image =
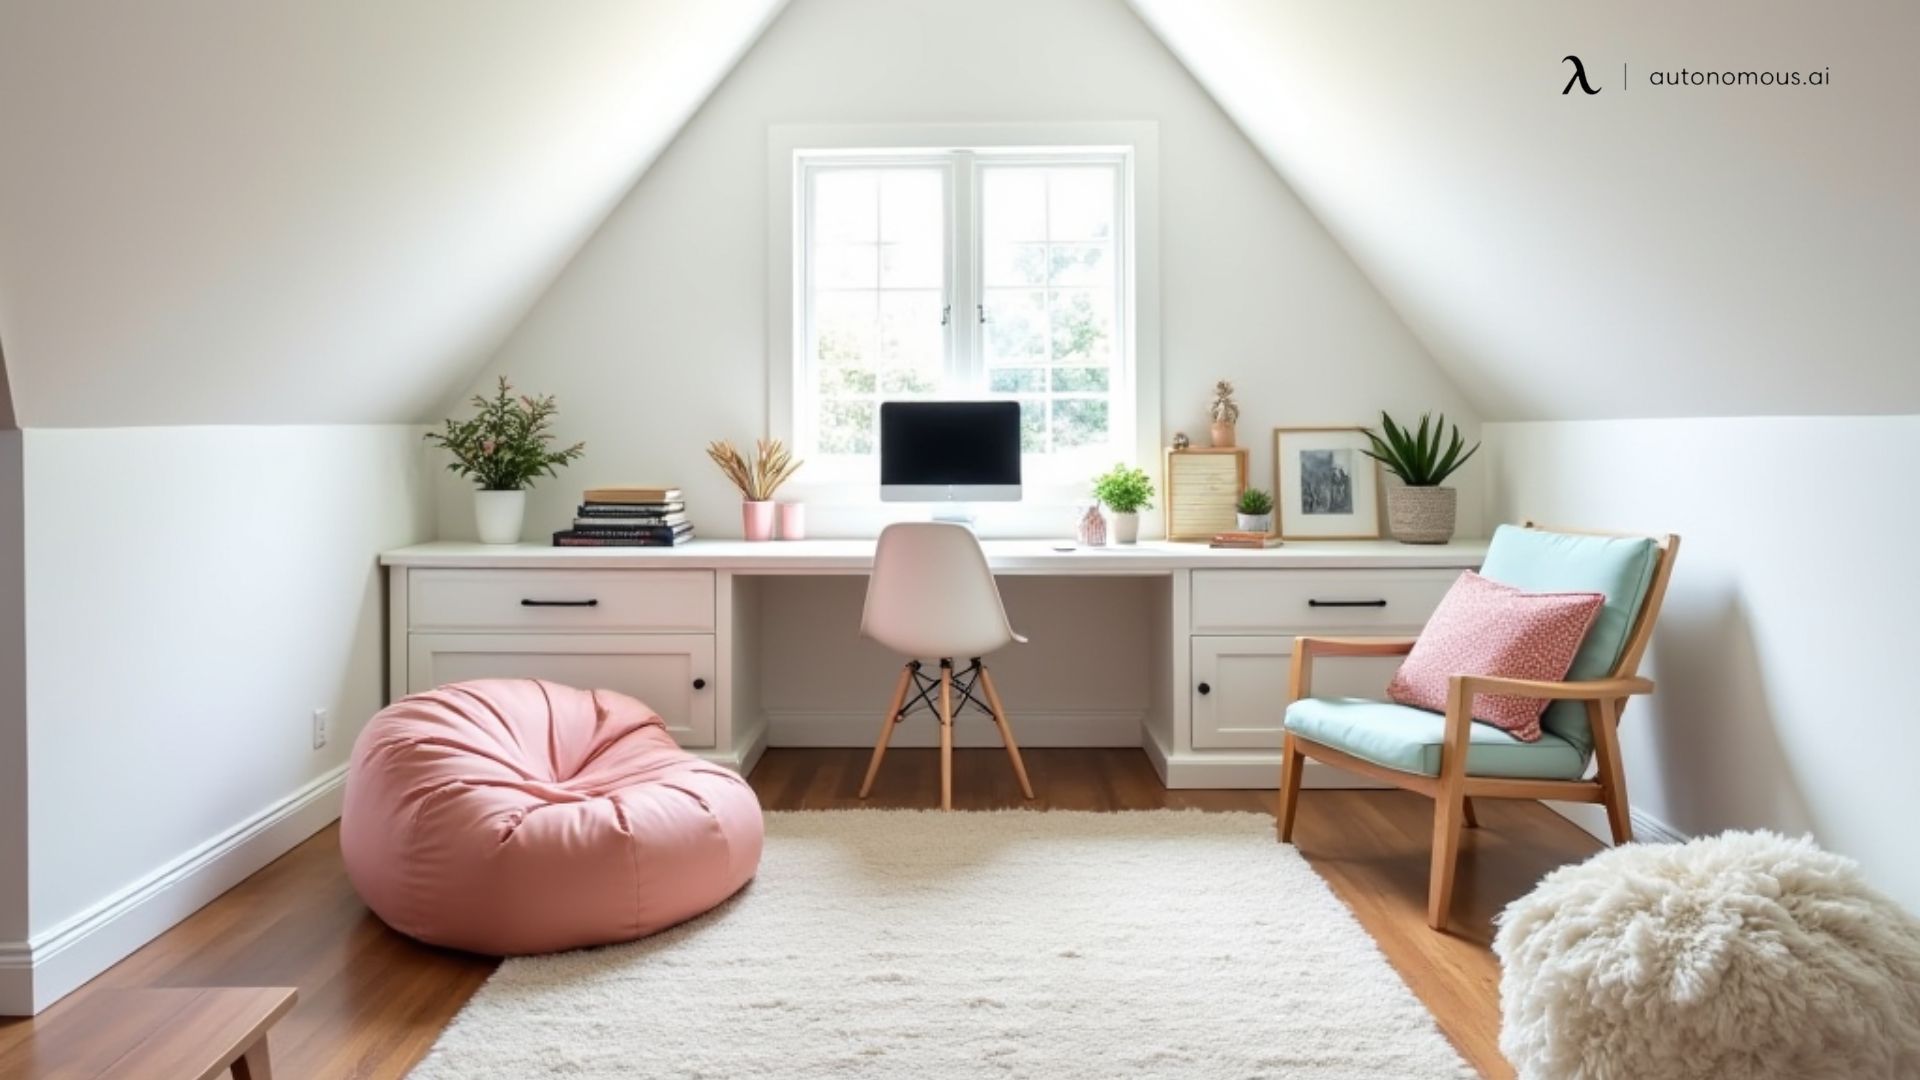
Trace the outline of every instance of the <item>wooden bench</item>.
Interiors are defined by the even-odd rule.
[[[181,988],[102,990],[86,994],[43,1024],[37,1023],[15,1044],[0,1039],[0,1076],[15,1080],[214,1080],[230,1070],[234,1080],[271,1080],[267,1030],[292,1008],[297,994],[293,988],[271,988]]]

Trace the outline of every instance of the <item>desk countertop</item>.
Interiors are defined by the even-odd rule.
[[[1487,549],[1485,540],[1460,540],[1444,545],[1407,545],[1389,541],[1299,541],[1264,550],[1214,549],[1199,543],[1142,542],[1136,545],[1060,550],[1065,540],[989,540],[982,543],[994,570],[1011,573],[1072,574],[1156,574],[1178,569],[1285,568],[1462,568],[1479,566]],[[867,571],[872,565],[874,540],[830,539],[753,543],[737,540],[696,540],[676,548],[557,548],[541,544],[489,545],[467,542],[427,542],[382,553],[381,562],[386,566],[427,568],[722,569],[749,572]]]

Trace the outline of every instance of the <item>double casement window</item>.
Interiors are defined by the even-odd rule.
[[[870,467],[877,450],[878,402],[895,399],[1000,399],[1020,402],[1026,471],[1035,478],[1075,476],[1134,453],[1134,413],[1130,150],[1025,148],[796,153],[792,429],[798,454],[848,476]]]

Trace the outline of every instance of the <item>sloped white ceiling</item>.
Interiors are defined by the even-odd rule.
[[[1709,0],[1542,4],[1534,0],[1205,0],[1128,0],[1332,230],[1489,419],[1832,413],[1920,413],[1920,7],[1909,0]],[[1654,87],[1650,73],[1681,70],[1831,71],[1828,86]],[[1562,95],[1577,53],[1599,93]]]
[[[0,7],[0,311],[15,410],[22,426],[412,421],[472,373],[784,4],[784,0],[572,0],[564,6],[509,0],[340,0],[288,4],[227,0],[99,5],[23,0]]]

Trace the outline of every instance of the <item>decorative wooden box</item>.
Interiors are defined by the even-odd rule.
[[[1217,533],[1235,530],[1237,501],[1247,484],[1250,450],[1244,447],[1171,449],[1167,451],[1165,475],[1167,538],[1176,541],[1210,541]]]

